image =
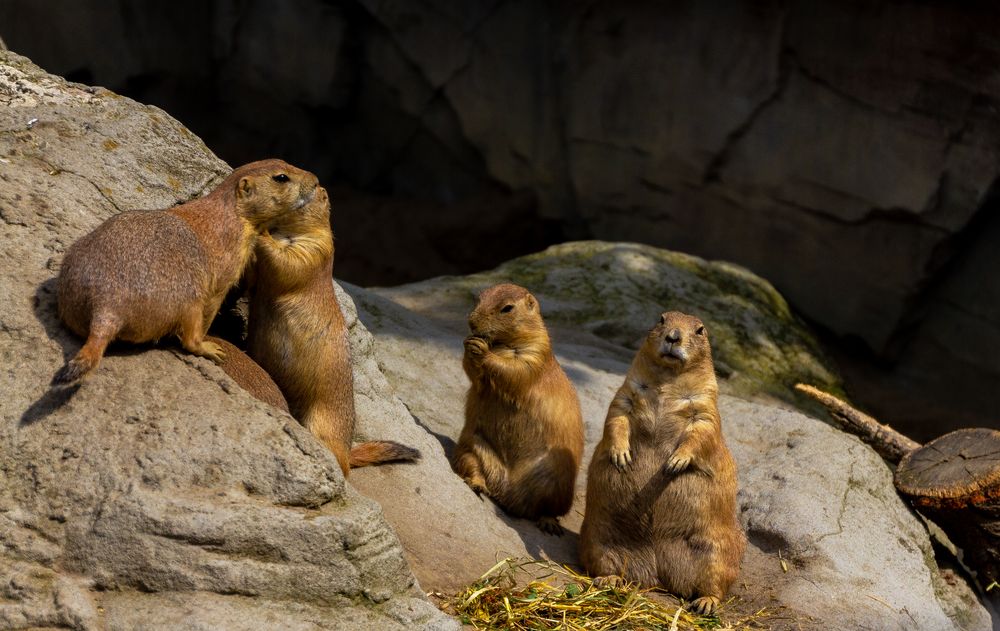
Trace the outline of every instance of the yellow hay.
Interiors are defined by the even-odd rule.
[[[759,623],[769,614],[763,609],[750,616],[737,620],[727,620],[724,604],[717,616],[700,616],[687,611],[684,605],[677,607],[649,597],[654,590],[627,583],[619,586],[596,586],[591,578],[580,574],[565,566],[542,560],[508,558],[499,562],[471,586],[446,601],[444,609],[475,629],[524,631],[557,630],[584,631],[622,629],[672,631],[711,629],[739,631],[766,628]]]

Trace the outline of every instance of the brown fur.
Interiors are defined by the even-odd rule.
[[[208,340],[220,346],[224,353],[224,358],[220,365],[221,369],[243,389],[256,399],[289,413],[289,407],[280,389],[267,372],[236,346],[221,338],[209,337]]]
[[[249,317],[248,348],[249,355],[269,372],[288,400],[292,415],[333,452],[346,477],[350,468],[395,461],[419,459],[418,450],[388,441],[374,441],[351,447],[355,418],[353,383],[347,327],[333,289],[332,276],[334,249],[330,220],[330,206],[327,192],[320,186],[314,200],[301,210],[284,216],[259,239]]]
[[[580,559],[592,577],[619,576],[649,587],[661,583],[667,590],[688,598],[697,596],[692,606],[701,613],[712,613],[737,576],[747,540],[738,521],[736,505],[737,477],[735,464],[722,436],[717,404],[718,391],[707,333],[699,319],[676,312],[667,312],[650,332],[610,406],[603,437],[596,448],[589,468],[586,510],[580,536]]]
[[[526,289],[512,284],[501,284],[483,291],[469,318],[471,335],[466,338],[463,366],[471,382],[467,396],[465,422],[452,459],[453,468],[476,493],[485,492],[511,515],[537,520],[544,531],[561,532],[557,519],[569,511],[574,495],[575,481],[583,450],[582,416],[576,391],[553,355],[548,334],[542,319],[537,301]]]
[[[176,333],[186,351],[221,362],[223,353],[217,344],[206,341],[205,335],[228,290],[238,281],[252,254],[257,234],[269,221],[305,203],[317,186],[316,176],[278,160],[264,160],[239,167],[210,194],[167,210],[131,211],[114,216],[74,243],[65,255],[57,282],[59,316],[72,331],[87,339],[82,349],[54,377],[53,384],[64,385],[77,382],[98,365],[108,344],[117,339],[135,343],[150,342]],[[284,182],[273,180],[275,176],[289,178]]]

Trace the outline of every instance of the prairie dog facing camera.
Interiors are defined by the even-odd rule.
[[[580,537],[580,558],[590,575],[613,582],[620,577],[647,586],[659,585],[692,601],[694,610],[705,615],[714,612],[737,575],[747,542],[736,513],[737,472],[735,464],[722,436],[717,403],[718,392],[707,331],[700,319],[677,312],[665,312],[647,336],[609,408],[602,440],[598,443],[589,468],[586,509]]]

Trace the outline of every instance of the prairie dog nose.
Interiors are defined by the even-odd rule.
[[[669,331],[666,335],[666,339],[672,342],[678,342],[681,338],[681,333],[678,328],[674,328]]]

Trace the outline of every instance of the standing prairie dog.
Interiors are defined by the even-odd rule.
[[[582,416],[576,391],[553,355],[548,334],[535,297],[524,288],[511,284],[500,284],[483,291],[469,318],[471,335],[466,338],[463,366],[471,382],[467,396],[465,422],[452,459],[453,468],[476,493],[486,492],[510,515],[536,520],[543,531],[561,535],[558,518],[569,511],[574,495],[575,481],[583,450]]]
[[[318,181],[314,175],[279,160],[263,160],[239,167],[208,195],[167,210],[129,211],[112,217],[73,244],[64,257],[57,282],[58,315],[73,332],[87,339],[82,349],[53,377],[53,385],[68,385],[79,381],[98,365],[109,342],[118,339],[135,343],[154,341],[176,333],[186,351],[218,361],[225,355],[219,345],[204,338],[228,290],[238,281],[252,255],[258,232],[271,220],[305,205],[315,192]]]
[[[677,312],[667,312],[649,333],[610,406],[602,439],[597,446],[589,468],[585,515],[580,536],[580,558],[590,575],[614,582],[618,576],[650,587],[660,583],[669,591],[694,600],[693,609],[704,614],[713,613],[737,575],[747,540],[738,521],[736,504],[737,478],[735,464],[722,438],[717,402],[718,391],[707,333],[700,319]]]
[[[370,441],[351,447],[355,423],[354,392],[347,327],[333,288],[334,243],[330,223],[330,205],[327,191],[320,186],[314,199],[299,211],[281,216],[258,241],[257,260],[254,269],[247,342],[249,355],[269,373],[285,395],[292,415],[333,452],[346,477],[351,468],[396,461],[412,461],[421,457],[418,450],[390,441]]]

